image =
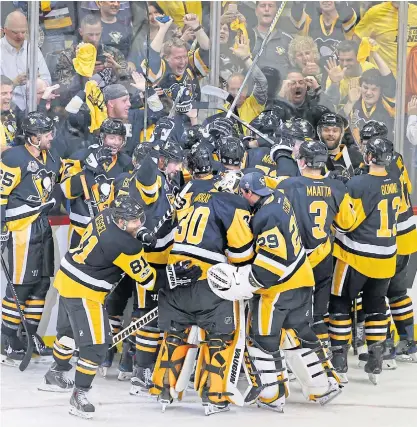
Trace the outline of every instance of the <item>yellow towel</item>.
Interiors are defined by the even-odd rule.
[[[86,97],[86,102],[88,107],[90,111],[91,119],[91,124],[89,128],[90,132],[91,133],[100,128],[101,124],[107,117],[107,112],[106,105],[104,101],[104,96],[102,92],[95,81],[92,80],[87,82],[85,87]]]
[[[372,46],[369,41],[369,37],[363,37],[362,39],[358,50],[357,59],[359,63],[362,63],[366,61],[372,51],[377,51],[379,48],[379,46]]]
[[[235,38],[235,42],[233,47],[236,49],[238,46],[238,42],[240,34],[240,32],[249,43],[248,31],[247,33],[246,23],[239,20],[239,18],[236,18],[230,25],[230,29],[237,32],[237,34]]]
[[[97,51],[94,45],[87,43],[80,43],[77,48],[76,56],[73,60],[73,64],[76,71],[79,75],[86,77],[92,77],[96,61]]]

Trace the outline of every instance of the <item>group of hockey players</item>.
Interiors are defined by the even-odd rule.
[[[180,38],[166,38],[172,19],[161,15],[143,67],[143,76],[133,71],[131,85],[141,91],[135,107],[126,86],[111,78],[111,69],[96,63],[96,49],[87,38],[74,51],[68,68],[77,70],[68,90],[67,118],[56,137],[54,119],[40,108],[27,114],[18,125],[16,142],[1,155],[1,254],[7,248],[8,266],[2,261],[8,283],[2,302],[1,363],[23,369],[33,353],[54,358],[38,390],[70,392],[70,414],[91,419],[96,409],[87,396],[97,372],[104,377],[119,352],[118,380],[130,380],[130,395],[155,397],[165,410],[192,387],[199,394],[206,416],[250,404],[281,413],[290,392],[290,381],[298,380],[306,400],[324,405],[337,397],[348,380],[348,352],[352,346],[370,381],[376,385],[383,369],[397,369],[397,361],[417,362],[413,310],[406,279],[410,255],[417,251],[417,229],[410,198],[411,184],[403,159],[395,150],[387,124],[368,119],[357,136],[351,133],[348,120],[320,103],[319,90],[307,97],[303,73],[289,70],[285,82],[293,100],[268,98],[268,83],[241,35],[232,51],[254,80],[252,93],[241,74],[228,78],[225,107],[203,121],[196,118],[205,92],[198,81],[208,73],[209,39],[196,14],[186,13],[183,22],[191,29],[200,48],[189,48]],[[68,249],[55,272],[53,235],[48,219],[57,194],[67,207],[70,223]],[[50,350],[37,334],[52,276],[59,300],[55,342]],[[170,100],[171,111],[167,117],[158,92]],[[102,24],[89,17],[83,27]],[[69,133],[74,137],[68,147],[62,142]],[[267,32],[274,15],[268,12]],[[75,378],[67,374],[75,364]],[[132,313],[126,310],[133,299]]]
[[[289,393],[289,381],[296,377],[307,400],[324,404],[338,396],[347,380],[347,356],[350,345],[360,349],[360,362],[375,385],[383,367],[395,369],[397,358],[417,362],[412,306],[404,280],[410,254],[417,250],[417,233],[410,201],[410,183],[401,155],[394,151],[383,123],[370,121],[361,131],[361,148],[341,145],[346,123],[336,113],[323,113],[316,129],[302,118],[281,122],[272,109],[263,113],[252,123],[263,136],[257,140],[239,133],[238,121],[221,116],[184,132],[185,150],[169,137],[175,121],[165,117],[155,126],[152,141],[136,145],[132,158],[123,153],[127,130],[119,119],[104,119],[96,143],[64,160],[57,155],[52,144],[54,124],[44,113],[30,112],[22,125],[25,143],[4,152],[1,166],[2,216],[2,245],[7,247],[12,281],[3,299],[1,358],[4,363],[18,365],[27,350],[19,327],[23,317],[39,353],[45,350],[36,334],[51,276],[59,295],[59,309],[52,364],[38,389],[50,391],[71,391],[70,413],[90,419],[96,409],[86,397],[97,371],[105,375],[117,350],[112,338],[120,332],[127,301],[133,295],[132,322],[158,308],[158,313],[122,342],[119,379],[131,379],[131,395],[151,394],[165,406],[181,399],[192,378],[207,415],[252,403],[281,412]],[[53,240],[47,216],[52,206],[51,192],[57,181],[70,202],[71,233],[68,250],[55,274],[53,270]],[[75,381],[66,376],[77,350]],[[390,325],[392,316],[400,341],[394,346]],[[239,377],[249,385],[243,394],[236,388]]]

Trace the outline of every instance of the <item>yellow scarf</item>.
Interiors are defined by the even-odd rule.
[[[86,98],[86,102],[88,107],[90,111],[91,120],[91,124],[89,128],[90,132],[91,133],[100,128],[103,121],[107,118],[107,114],[106,105],[104,101],[104,96],[100,89],[95,81],[92,80],[87,82],[85,88]]]
[[[97,51],[94,45],[87,43],[82,43],[77,47],[76,56],[73,60],[73,64],[76,71],[79,75],[86,77],[92,77],[96,61]]]

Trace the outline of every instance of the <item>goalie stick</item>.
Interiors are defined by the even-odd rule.
[[[90,196],[88,188],[86,181],[86,178],[84,173],[81,173],[80,175],[80,179],[82,186],[84,194],[85,201],[86,201],[89,213],[91,219],[94,219],[94,214]]]
[[[26,333],[27,341],[27,346],[26,351],[24,357],[20,363],[19,368],[20,371],[24,371],[30,363],[34,347],[32,336],[29,332],[28,325],[24,314],[18,299],[18,297],[5,262],[2,253],[1,256],[1,264],[6,277],[7,284],[11,291],[17,307],[21,320],[24,329]]]
[[[287,1],[282,1],[282,2],[272,22],[268,31],[263,40],[259,50],[255,56],[252,62],[238,91],[231,105],[229,110],[226,115],[227,119],[231,117],[235,108],[239,98],[252,72],[264,49],[269,40],[271,35],[274,30],[279,19],[286,5]]]

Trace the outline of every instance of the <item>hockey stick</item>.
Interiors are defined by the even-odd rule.
[[[357,342],[357,298],[356,296],[354,300],[354,304],[353,308],[354,312],[352,330],[352,343],[354,355],[356,356],[358,355]]]
[[[233,102],[230,107],[229,111],[227,113],[226,117],[229,118],[231,117],[235,108],[239,98],[249,78],[265,47],[269,40],[271,35],[274,30],[279,19],[286,5],[287,1],[282,1],[282,2],[272,22],[268,31],[263,40],[259,50],[255,56],[252,62],[238,91]]]
[[[354,170],[350,157],[347,147],[348,146],[344,146],[342,150],[342,155],[346,168],[349,173],[351,179],[354,175]]]
[[[29,328],[23,311],[19,302],[17,294],[5,262],[2,253],[1,256],[1,264],[5,274],[7,283],[13,295],[21,320],[23,326],[26,333],[27,339],[27,348],[24,357],[21,362],[19,366],[19,371],[24,371],[30,363],[34,347],[32,336],[29,332]]]
[[[175,116],[176,108],[176,107],[180,100],[186,88],[187,80],[188,76],[186,76],[183,81],[183,83],[180,87],[178,91],[175,99],[170,111],[168,115],[168,118],[172,118]]]
[[[166,221],[170,219],[175,209],[173,204],[172,204],[154,228],[153,232],[156,234]],[[181,192],[176,195],[176,201],[180,202],[191,187],[192,186],[192,182],[190,181],[185,185],[181,191]]]
[[[149,12],[148,3],[144,1],[144,4],[147,16],[148,23],[147,27],[146,40],[146,59],[145,80],[144,103],[144,121],[143,126],[144,140],[147,140],[147,131],[146,133],[148,118],[148,95],[149,95],[148,91],[149,69],[149,59],[150,37],[150,31],[149,16]]]
[[[81,173],[80,178],[84,194],[85,199],[87,204],[90,217],[92,219],[94,218],[94,214],[91,202],[91,200],[88,188],[86,181],[85,174]]]
[[[110,348],[114,347],[137,330],[143,327],[158,317],[158,307],[155,308],[140,318],[129,324],[127,327],[117,334],[113,336],[112,341],[114,342]]]

